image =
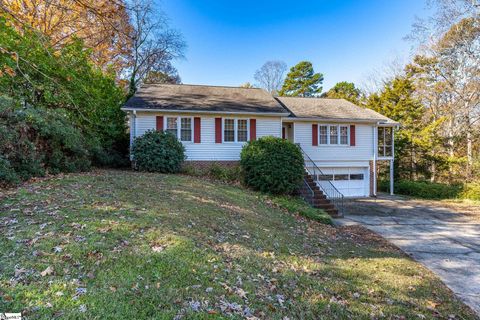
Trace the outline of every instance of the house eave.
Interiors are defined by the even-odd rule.
[[[290,113],[266,112],[244,112],[224,111],[194,110],[185,110],[163,109],[139,108],[132,108],[124,107],[120,109],[124,111],[147,112],[168,113],[172,113],[205,114],[217,114],[240,115],[244,115],[267,116],[277,116],[281,117],[290,115]]]
[[[386,122],[382,120],[376,119],[366,119],[344,118],[331,118],[309,117],[287,117],[289,118],[284,118],[283,121],[292,121],[313,122],[311,121],[318,122],[322,122],[345,123],[357,123],[376,124],[384,126],[398,126],[398,123]]]

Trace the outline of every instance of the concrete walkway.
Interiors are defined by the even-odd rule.
[[[422,201],[384,195],[376,199],[347,200],[344,218],[335,220],[337,224],[343,225],[360,224],[384,237],[431,270],[436,273],[449,288],[463,301],[480,315],[480,207],[461,207],[449,206],[437,201]]]

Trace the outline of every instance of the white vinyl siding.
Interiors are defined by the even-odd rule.
[[[202,160],[206,161],[223,160],[239,160],[241,150],[246,142],[231,143],[215,143],[215,118],[219,118],[227,119],[232,117],[217,115],[207,115],[194,114],[190,115],[181,115],[181,117],[187,117],[191,118],[196,117],[201,117],[201,143],[185,143],[187,160]],[[256,135],[257,139],[264,136],[270,136],[281,137],[281,117],[269,117],[251,116],[245,115],[245,117],[234,117],[237,119],[245,119],[249,127],[248,119],[252,118],[256,119]],[[175,117],[179,116],[178,114],[166,115],[167,114],[144,112],[137,112],[135,136],[143,135],[148,130],[154,130],[156,127],[156,115],[162,115],[165,117]],[[249,130],[246,134],[249,135]]]
[[[348,161],[363,161],[373,160],[373,137],[372,126],[363,124],[355,124],[355,131],[356,141],[355,146],[350,146],[348,140],[348,144],[342,144],[326,145],[321,143],[322,139],[321,133],[322,127],[332,125],[319,123],[319,146],[312,146],[312,125],[316,122],[299,121],[294,122],[294,142],[299,143],[302,149],[309,155],[312,160],[321,162]],[[349,125],[338,124],[340,134],[342,130],[342,126],[349,129]],[[341,136],[339,133],[339,142],[341,142]],[[330,134],[330,128],[326,131]]]

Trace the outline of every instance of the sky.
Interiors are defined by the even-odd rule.
[[[393,60],[406,59],[411,52],[412,43],[403,39],[410,31],[416,16],[425,17],[428,13],[424,0],[299,0],[295,1],[279,0],[241,0],[161,0],[161,7],[170,18],[170,26],[182,32],[188,46],[185,53],[185,59],[174,62],[184,84],[196,84],[237,86],[247,82],[255,84],[254,72],[269,60],[282,60],[290,67],[303,60],[311,61],[316,72],[321,72],[324,76],[323,90],[326,91],[339,81],[350,81],[361,87],[371,73]]]

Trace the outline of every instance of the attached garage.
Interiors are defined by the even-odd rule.
[[[319,182],[317,183],[328,185],[328,180],[346,197],[365,197],[369,196],[369,172],[368,167],[340,167],[336,168],[329,167],[325,168],[320,168],[325,175],[318,177]]]

